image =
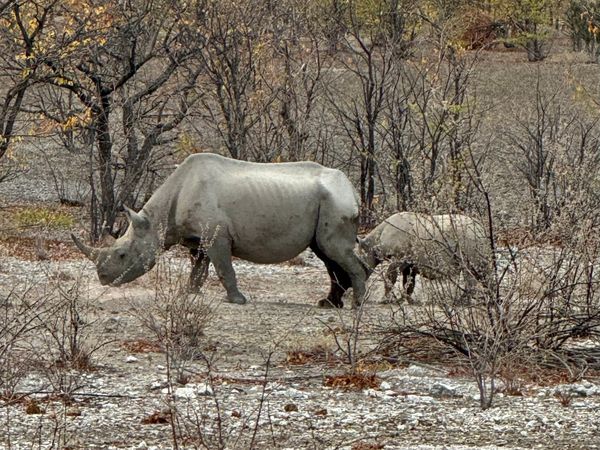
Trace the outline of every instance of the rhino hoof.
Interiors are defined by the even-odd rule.
[[[321,308],[343,308],[343,303],[340,299],[338,302],[335,302],[330,299],[325,298],[327,299],[322,299],[318,301],[317,306]]]
[[[236,296],[238,297],[229,298],[228,296],[227,300],[229,303],[238,304],[243,304],[247,303],[247,299],[243,296]]]

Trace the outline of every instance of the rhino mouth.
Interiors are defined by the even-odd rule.
[[[110,280],[108,279],[102,278],[104,277],[99,277],[100,284],[103,286],[111,285],[112,284]]]
[[[121,283],[119,278],[115,279],[109,276],[105,275],[98,274],[99,281],[102,286],[111,286],[116,287],[121,285],[123,283]]]

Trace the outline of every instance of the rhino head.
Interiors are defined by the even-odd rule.
[[[375,249],[370,243],[368,238],[361,238],[357,237],[357,245],[355,251],[365,270],[369,277],[377,265],[381,263],[381,259],[379,258]]]
[[[111,246],[104,248],[94,248],[82,243],[73,233],[71,236],[79,250],[83,253],[95,264],[101,285],[108,285],[117,286],[132,281],[147,272],[154,266],[158,249],[158,236],[147,217],[124,207],[129,220],[129,226],[125,234],[114,242]]]

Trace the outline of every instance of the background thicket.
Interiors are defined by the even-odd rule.
[[[267,2],[247,1],[180,1],[7,0],[0,3],[0,80],[0,180],[15,176],[29,164],[20,149],[29,144],[37,147],[47,158],[61,203],[87,205],[90,213],[90,239],[122,232],[117,216],[123,205],[139,208],[173,166],[191,152],[216,151],[235,158],[265,162],[313,160],[344,170],[355,182],[360,193],[363,225],[370,225],[388,211],[404,210],[473,212],[482,207],[481,184],[493,199],[493,217],[511,226],[538,231],[552,230],[585,204],[593,203],[597,158],[597,66],[551,61],[553,52],[580,62],[596,62],[599,7],[594,1],[518,0],[468,1],[326,0]],[[502,52],[505,65],[490,53]],[[526,67],[521,61],[539,62]],[[574,52],[561,51],[568,44]]]

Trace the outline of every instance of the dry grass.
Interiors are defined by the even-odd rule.
[[[39,259],[39,241],[32,237],[14,236],[9,237],[0,238],[0,256],[7,257],[13,257],[28,261],[34,261]],[[72,244],[69,242],[53,239],[45,239],[42,243],[49,259],[55,261],[76,260],[80,260],[85,258],[83,254]]]
[[[330,349],[320,345],[317,345],[309,349],[303,350],[299,349],[293,350],[288,350],[286,354],[286,364],[294,366],[295,365],[303,365],[319,363],[331,363],[338,362],[339,360]]]
[[[384,444],[376,443],[363,442],[361,441],[362,442],[357,442],[352,445],[351,450],[382,450],[386,447],[385,446]]]
[[[162,352],[162,348],[158,342],[147,340],[149,339],[137,339],[135,340],[125,341],[121,343],[121,347],[130,353],[138,354],[149,353],[158,353]]]
[[[554,395],[555,397],[558,401],[563,407],[568,407],[571,405],[573,396],[569,393],[563,392],[556,392]]]
[[[39,402],[34,399],[29,399],[26,404],[25,406],[25,410],[26,414],[30,415],[37,414],[44,414],[45,410],[40,406]]]
[[[324,382],[325,386],[349,391],[356,390],[362,390],[370,388],[375,389],[379,387],[382,381],[373,373],[366,373],[354,372],[338,375],[326,376]]]
[[[171,422],[172,416],[171,412],[168,410],[163,410],[161,411],[157,411],[146,417],[142,419],[141,423],[144,425],[169,424]]]

